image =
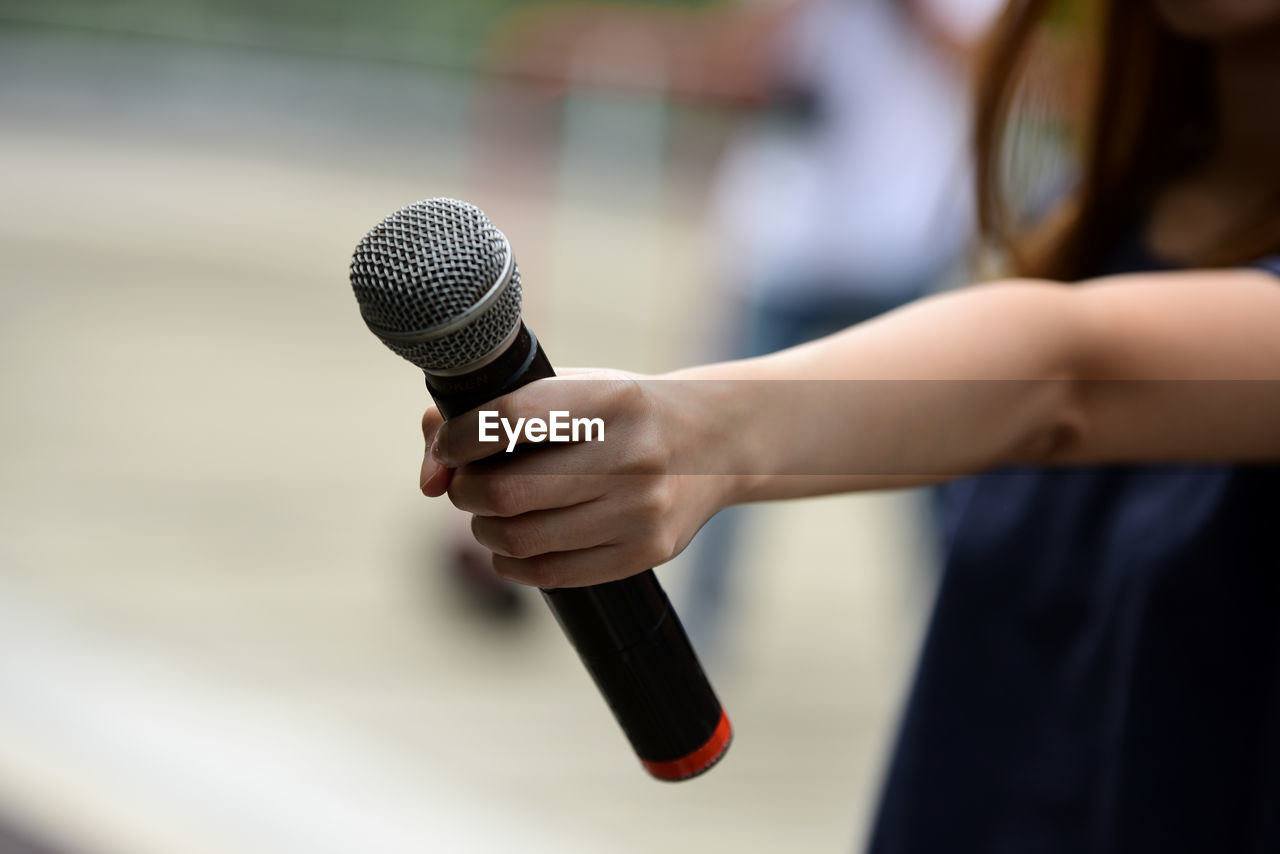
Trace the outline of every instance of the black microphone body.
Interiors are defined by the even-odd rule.
[[[544,598],[647,770],[660,780],[685,780],[708,769],[725,753],[732,735],[731,727],[679,620],[652,569],[624,579],[586,587],[541,590]],[[535,380],[554,376],[554,371],[535,335],[522,323],[515,339],[501,355],[473,372],[449,377],[425,373],[427,389],[446,419],[467,412]]]

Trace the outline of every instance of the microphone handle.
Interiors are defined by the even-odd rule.
[[[707,770],[722,757],[732,739],[732,727],[700,664],[675,611],[651,568],[628,578],[587,587],[542,589],[542,596],[596,684],[645,769],[656,778],[669,781],[685,780]],[[425,375],[428,389],[446,419],[470,410],[535,380],[554,376],[554,371],[535,336],[523,323],[516,339],[495,361],[461,376]]]

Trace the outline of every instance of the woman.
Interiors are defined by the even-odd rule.
[[[677,555],[711,513],[733,503],[983,476],[953,484],[957,505],[945,574],[871,843],[873,852],[1255,852],[1280,850],[1280,542],[1271,531],[1280,502],[1280,366],[1280,279],[1280,168],[1280,0],[1111,0],[1088,21],[1101,34],[1078,186],[1038,233],[1014,235],[997,201],[1000,135],[1030,46],[1051,12],[1046,1],[1012,3],[996,29],[979,95],[979,196],[987,233],[1007,243],[1021,276],[926,300],[820,341],[758,359],[692,368],[657,380],[601,371],[532,384],[495,404],[508,419],[560,409],[606,419],[608,442],[556,447],[481,470],[474,416],[449,422],[428,411],[421,488],[475,514],[473,530],[504,576],[541,587],[590,584],[625,576]]]

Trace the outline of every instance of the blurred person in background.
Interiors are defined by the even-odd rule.
[[[726,286],[734,341],[721,356],[744,358],[781,350],[865,321],[928,293],[959,271],[974,228],[969,132],[968,71],[971,49],[997,9],[996,0],[801,0],[775,36],[772,54],[773,102],[727,152],[713,188],[711,217],[719,279]],[[699,651],[716,656],[744,509],[729,509],[709,521],[695,541],[685,618]]]
[[[1280,850],[1280,548],[1274,529],[1280,486],[1280,45],[1280,0],[1106,0],[1080,14],[1078,38],[1091,49],[1074,68],[1088,89],[1074,187],[1048,219],[1024,230],[1005,213],[1001,143],[1028,66],[1055,9],[1043,0],[1011,2],[994,31],[978,87],[978,189],[983,228],[1008,250],[1015,277],[922,300],[830,337],[768,356],[677,371],[658,380],[608,371],[536,382],[494,403],[510,420],[558,409],[604,418],[614,442],[555,446],[480,469],[470,465],[491,451],[475,441],[475,419],[426,413],[422,490],[474,513],[473,530],[503,576],[552,588],[604,582],[671,559],[714,512],[733,503],[955,480],[963,501],[950,529],[945,573],[892,759],[870,848],[878,854],[957,852],[1249,853]]]

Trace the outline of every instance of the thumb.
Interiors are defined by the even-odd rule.
[[[420,475],[420,490],[429,497],[438,497],[447,490],[453,472],[441,464],[432,453],[432,447],[440,428],[444,422],[444,418],[435,407],[430,407],[424,414],[422,421],[422,430],[424,438],[424,454]]]

